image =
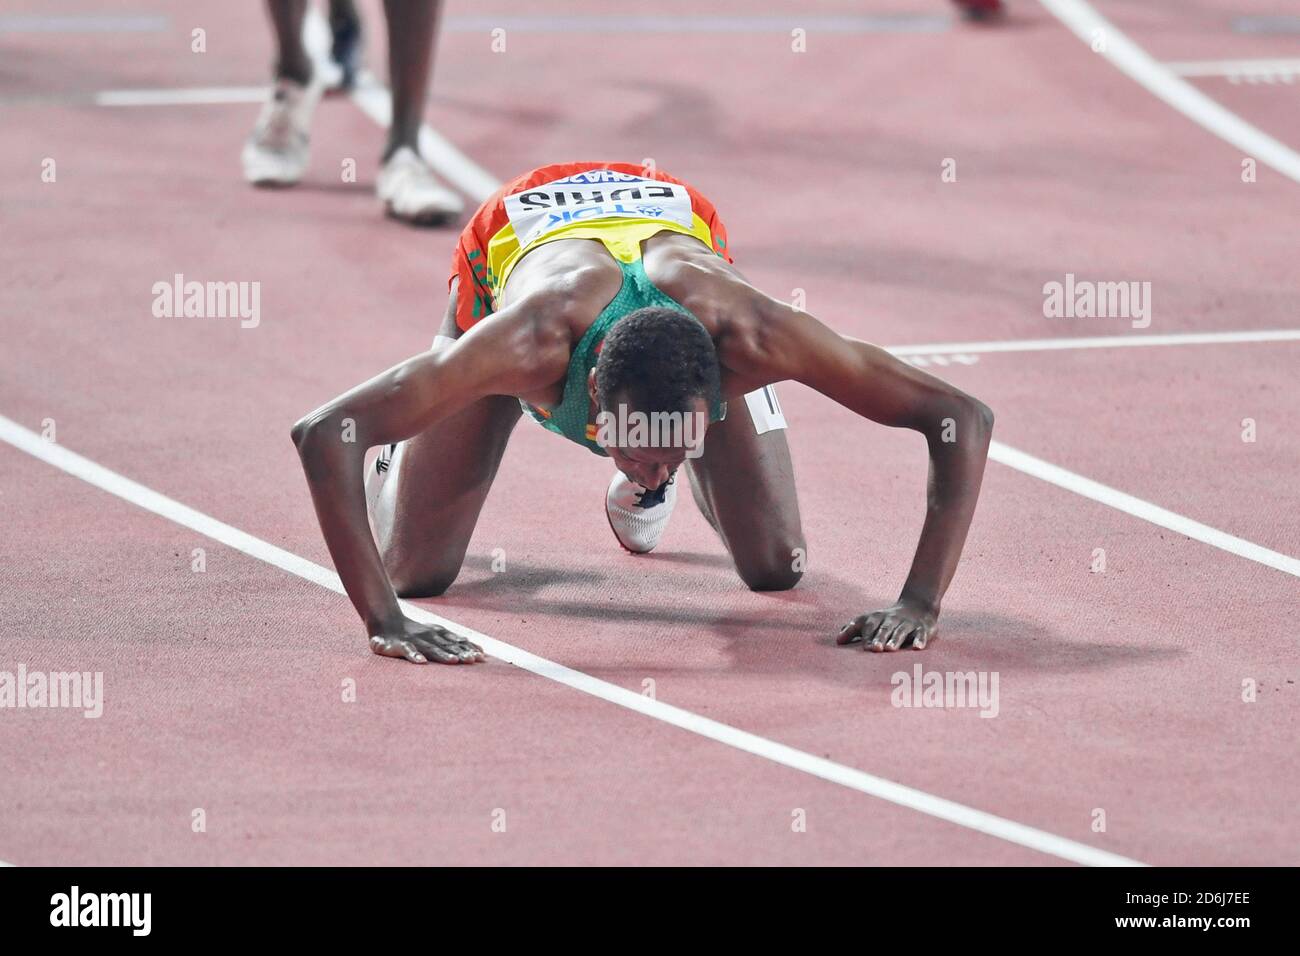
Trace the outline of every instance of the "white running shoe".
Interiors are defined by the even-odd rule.
[[[463,209],[463,202],[457,194],[441,184],[435,177],[431,168],[420,155],[409,147],[402,146],[384,163],[377,180],[376,189],[378,197],[384,202],[386,211],[391,216],[414,224],[430,224],[443,221],[460,213]]]
[[[648,553],[657,546],[666,528],[677,498],[675,475],[657,490],[648,490],[632,481],[620,472],[615,472],[607,491],[606,512],[610,526],[616,538],[625,549],[633,553]]]
[[[259,186],[289,186],[299,182],[307,169],[310,156],[309,140],[312,117],[323,88],[314,82],[305,86],[288,79],[278,79],[252,133],[244,146],[241,157],[246,181]]]

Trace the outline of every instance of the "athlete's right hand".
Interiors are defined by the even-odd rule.
[[[486,661],[486,655],[478,646],[440,626],[420,624],[403,616],[399,621],[381,628],[370,636],[370,646],[373,653],[383,656],[402,658],[414,663],[423,664],[431,661],[446,664],[468,664]]]

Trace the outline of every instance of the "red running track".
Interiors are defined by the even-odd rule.
[[[694,507],[683,503],[659,553],[638,559],[616,548],[600,507],[609,466],[525,422],[518,427],[456,587],[424,607],[538,656],[686,710],[834,762],[1123,858],[1158,864],[1296,863],[1296,578],[994,463],[945,612],[941,639],[922,654],[872,655],[832,646],[838,624],[895,597],[922,519],[925,460],[920,438],[870,425],[803,388],[782,386],[811,554],[808,576],[788,595],[748,594]],[[0,857],[16,864],[179,863],[1052,864],[1068,859],[869,795],[664,723],[496,660],[479,669],[412,667],[373,657],[344,598],[150,513],[0,442],[2,670],[103,671],[106,705],[97,721],[68,710],[0,710]],[[1043,319],[1042,285],[1066,274],[1153,282],[1153,334],[1296,328],[1298,185],[1266,168],[1243,184],[1239,152],[1143,91],[1037,6],[1020,2],[1004,27],[852,33],[809,18],[807,53],[793,54],[786,23],[739,32],[536,31],[508,7],[449,5],[429,122],[497,177],[568,157],[649,158],[706,191],[727,218],[739,267],[778,297],[804,293],[809,311],[847,333],[888,345],[1138,334],[1126,320]],[[307,560],[329,566],[286,430],[301,412],[426,345],[444,305],[442,281],[455,231],[416,232],[381,219],[371,192],[381,132],[349,101],[329,100],[318,113],[311,178],[292,192],[256,192],[241,185],[237,160],[255,105],[94,106],[100,90],[254,86],[264,81],[271,41],[255,6],[191,3],[144,32],[5,32],[0,181],[6,240],[0,331],[0,414],[35,433],[52,419],[60,446]],[[1298,342],[997,353],[936,369],[996,409],[999,441],[1278,553],[1300,554]],[[1161,61],[1296,56],[1297,36],[1233,33],[1233,16],[1268,13],[1265,3],[1096,4]],[[262,322],[153,318],[151,285],[172,277],[262,283]],[[891,674],[923,668],[998,673],[999,712],[891,707]],[[1198,87],[1295,149],[1295,89],[1204,78]],[[939,0],[878,0],[866,12],[946,17]],[[17,8],[49,17],[113,6],[25,2]],[[507,21],[508,52],[494,55],[482,16]],[[827,3],[790,5],[792,19],[844,13]],[[658,4],[661,16],[700,17],[698,3]],[[358,160],[358,183],[338,181],[345,158]],[[207,53],[190,52],[192,28],[206,29]],[[592,17],[599,4],[567,2],[569,15]],[[957,182],[940,182],[943,159],[957,160]],[[40,180],[43,158],[57,160],[57,182]],[[743,3],[717,4],[716,15],[747,16]],[[206,549],[206,572],[191,571],[193,548]]]

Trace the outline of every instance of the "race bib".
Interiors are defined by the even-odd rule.
[[[595,169],[582,172],[504,197],[505,210],[521,246],[525,246],[557,229],[576,223],[608,218],[656,219],[675,223],[689,229],[693,226],[691,199],[686,186],[604,169]]]

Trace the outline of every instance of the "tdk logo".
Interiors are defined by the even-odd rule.
[[[575,210],[567,210],[551,213],[546,221],[545,229],[549,229],[566,224],[585,220],[619,216],[631,216],[646,215],[643,207],[626,206],[621,203],[591,206]],[[663,210],[659,209],[654,215],[662,215]]]

